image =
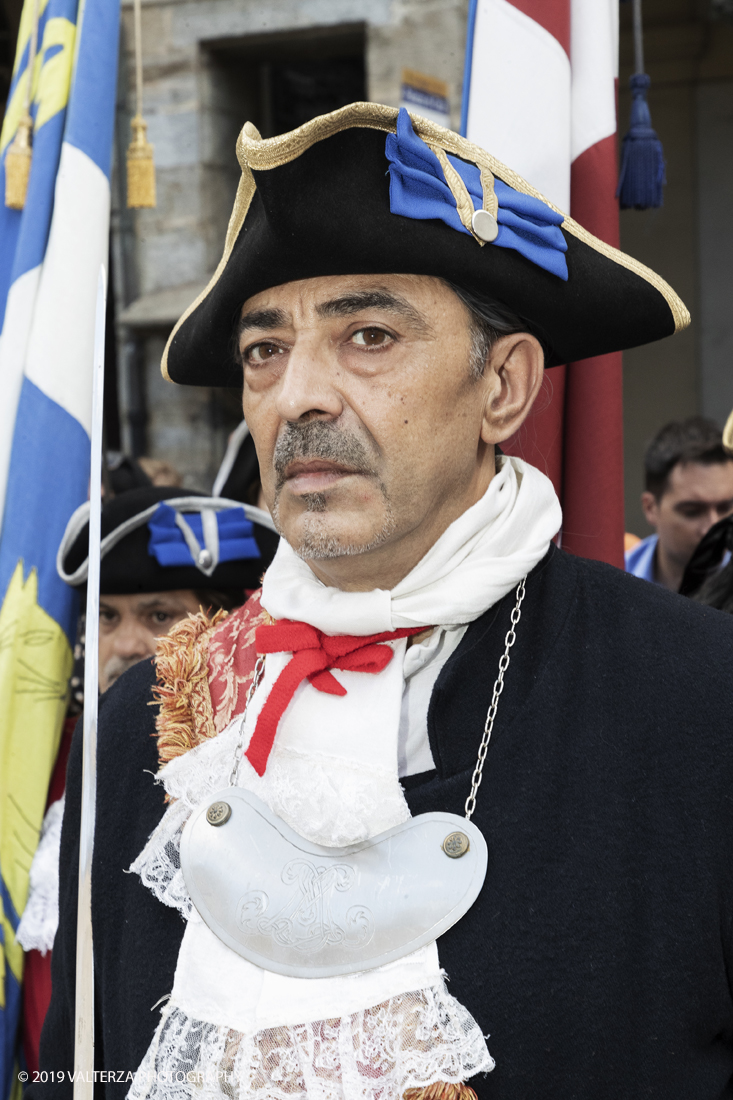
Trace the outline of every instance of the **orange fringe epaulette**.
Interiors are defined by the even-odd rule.
[[[203,610],[175,625],[169,633],[159,639],[156,656],[158,683],[153,689],[156,704],[161,706],[156,722],[156,732],[160,765],[184,753],[206,739],[215,736],[214,716],[209,688],[207,659],[209,638],[217,626],[227,618],[227,611],[218,611],[210,618]]]
[[[465,1084],[456,1084],[441,1082],[436,1082],[424,1088],[412,1088],[405,1091],[403,1095],[403,1100],[478,1100],[475,1091]]]

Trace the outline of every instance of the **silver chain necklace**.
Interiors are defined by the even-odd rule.
[[[499,700],[504,687],[504,677],[510,662],[510,652],[516,640],[516,627],[521,617],[521,608],[526,589],[525,584],[526,578],[522,578],[516,590],[516,602],[511,614],[511,624],[505,638],[505,648],[499,663],[499,672],[493,688],[492,698],[488,711],[477,760],[472,777],[471,790],[464,807],[466,820],[470,820],[476,808],[476,797],[482,781],[483,770],[497,712]],[[253,675],[252,682],[247,693],[244,710],[240,721],[238,742],[235,751],[234,761],[229,780],[229,786],[236,786],[243,747],[245,721],[250,702],[262,679],[265,666],[265,654],[258,656]]]
[[[492,700],[488,711],[477,760],[473,773],[471,790],[465,804],[465,819],[470,820],[475,810],[477,793],[481,784],[484,765],[498,707],[499,699],[504,687],[504,677],[510,662],[510,651],[516,640],[515,629],[521,617],[521,607],[525,594],[525,584],[526,578],[522,578],[517,588],[516,602],[511,614],[511,624],[505,638],[505,648],[499,664],[499,672],[493,688]]]

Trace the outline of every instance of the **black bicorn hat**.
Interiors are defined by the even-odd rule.
[[[279,538],[268,513],[251,505],[190,490],[152,485],[122,493],[103,505],[101,519],[101,562],[100,591],[107,596],[178,590],[258,589],[263,574],[275,554]],[[89,502],[77,509],[69,521],[56,557],[59,576],[72,587],[84,587],[88,577]]]
[[[439,277],[478,295],[499,301],[520,317],[546,346],[548,367],[636,346],[674,334],[688,325],[691,318],[683,302],[662,278],[636,260],[596,238],[552,204],[522,178],[478,146],[429,120],[376,103],[355,103],[309,122],[289,133],[263,141],[252,123],[245,124],[236,146],[242,173],[221,261],[207,288],[183,315],[172,332],[162,359],[163,374],[174,382],[198,385],[240,385],[242,372],[235,355],[234,334],[240,309],[248,298],[274,286],[318,276],[370,274],[415,274]]]

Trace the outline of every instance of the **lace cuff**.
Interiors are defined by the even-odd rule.
[[[253,1100],[391,1100],[399,1100],[407,1088],[422,1088],[435,1082],[462,1083],[478,1073],[491,1071],[495,1067],[480,1029],[466,1009],[448,993],[442,981],[435,986],[397,996],[374,1007],[341,1018],[261,1030],[251,1035],[189,1017],[170,1001],[128,1095],[128,1100],[190,1100],[230,1100],[231,1096]]]
[[[180,843],[182,830],[191,813],[191,808],[182,801],[174,803],[169,807],[140,854],[129,868],[129,872],[138,874],[142,882],[160,902],[168,906],[179,910],[184,919],[188,919],[193,907],[182,875],[180,857]]]
[[[36,949],[45,954],[52,949],[58,925],[59,913],[59,861],[61,830],[64,807],[64,796],[50,806],[44,818],[39,843],[31,865],[29,896],[15,937],[25,951]]]

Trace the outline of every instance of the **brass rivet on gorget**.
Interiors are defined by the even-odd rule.
[[[465,854],[469,849],[469,839],[467,835],[462,832],[458,831],[450,834],[443,841],[442,848],[446,855],[452,858],[459,858]]]
[[[206,816],[207,822],[214,826],[219,826],[224,824],[230,817],[232,812],[229,803],[222,801],[218,801],[211,804],[207,811]]]

